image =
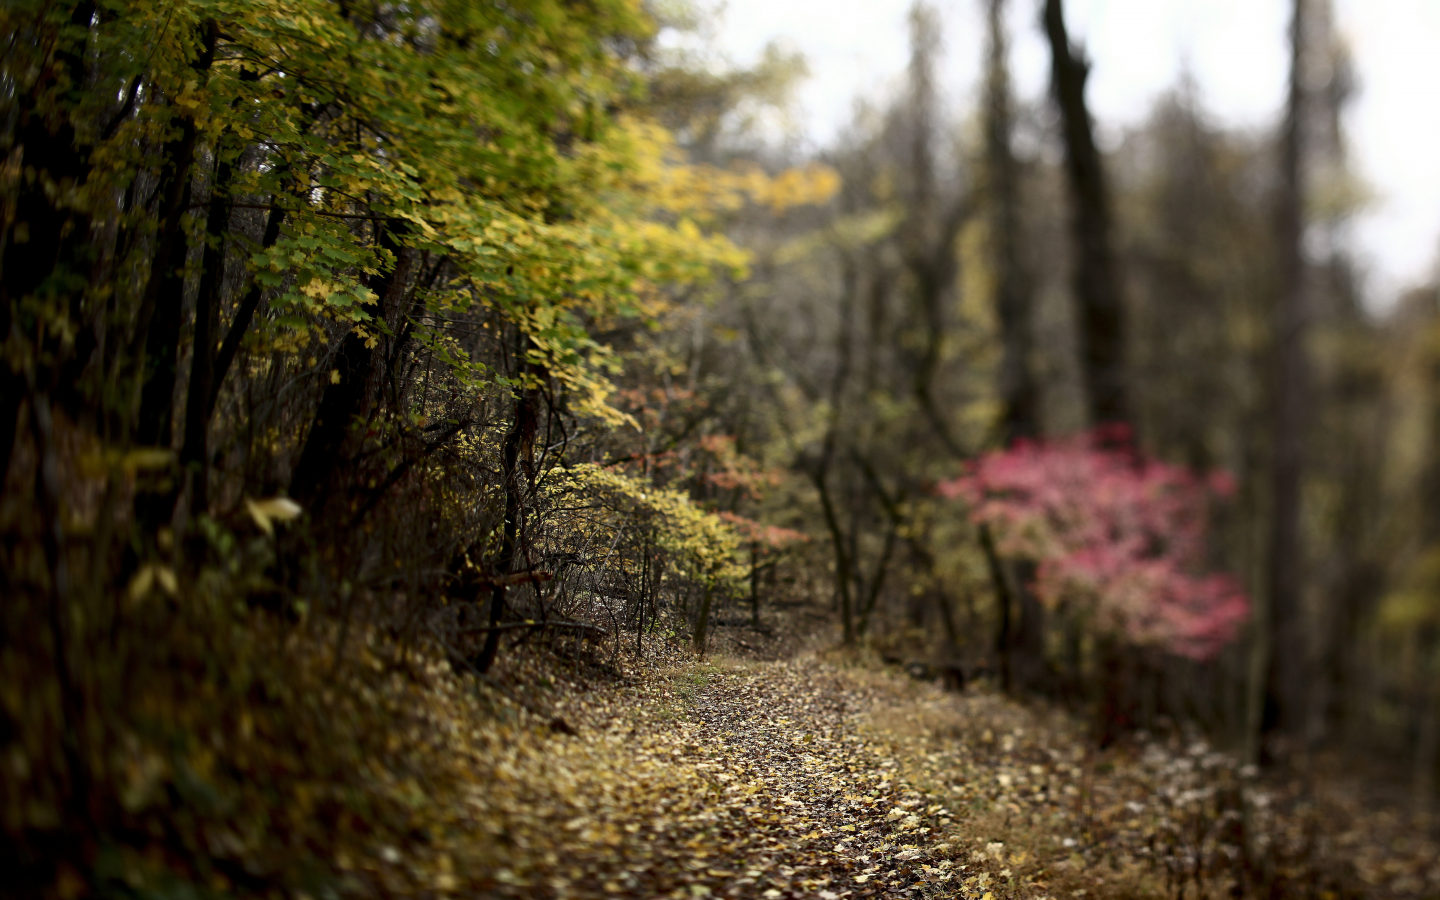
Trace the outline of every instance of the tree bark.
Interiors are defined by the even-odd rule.
[[[69,116],[63,110],[58,116],[36,106],[36,99],[53,88],[61,77],[78,86],[85,82],[85,41],[76,46],[59,42],[54,65],[46,67],[43,82],[15,97],[15,145],[9,150],[13,163],[33,170],[34,178],[21,179],[12,202],[13,218],[4,232],[0,258],[0,341],[7,340],[16,327],[28,341],[27,322],[22,320],[21,300],[43,292],[58,295],[70,294],[70,308],[75,311],[84,293],[86,262],[89,256],[90,216],[86,210],[57,204],[54,198],[87,181],[90,168],[88,147],[82,146]],[[5,479],[17,434],[21,405],[33,385],[20,360],[0,359],[0,485]],[[93,0],[75,4],[67,21],[72,28],[88,29],[97,7]],[[39,383],[40,389],[61,392],[74,389],[58,376],[64,362],[62,358]]]
[[[703,591],[701,603],[693,636],[693,647],[697,654],[704,655],[715,586],[714,578],[707,577]]]
[[[1268,638],[1262,729],[1268,735],[1280,732],[1295,734],[1306,725],[1307,640],[1301,617],[1301,587],[1300,496],[1306,422],[1305,407],[1309,376],[1305,342],[1308,315],[1303,254],[1304,142],[1305,89],[1304,77],[1307,0],[1294,0],[1291,27],[1291,69],[1280,161],[1280,192],[1277,215],[1281,292],[1274,314],[1275,370],[1271,482],[1272,508],[1266,578]]]
[[[134,343],[138,397],[134,437],[141,446],[170,446],[174,391],[185,278],[183,270],[190,249],[184,231],[184,218],[190,206],[191,183],[198,133],[194,118],[182,115],[178,134],[165,144],[162,154],[162,216],[156,247],[137,316]],[[202,79],[213,62],[218,36],[218,25],[212,20],[202,25],[201,53],[190,65]]]
[[[233,167],[222,159],[217,164],[210,190],[200,282],[197,294],[192,341],[192,361],[186,401],[185,430],[180,460],[190,487],[190,506],[192,514],[203,514],[208,507],[208,428],[211,411],[210,398],[215,392],[215,339],[219,329],[221,290],[224,280],[225,247],[224,240],[230,217],[228,187]]]
[[[995,594],[998,613],[998,625],[995,644],[997,659],[996,664],[1002,690],[1007,693],[1013,689],[1014,681],[1012,648],[1013,642],[1012,610],[1014,605],[1010,583],[1004,562],[1000,557],[988,525],[982,524],[979,528],[979,540],[985,556]]]
[[[1012,148],[1013,117],[1012,97],[1007,58],[1007,37],[1004,24],[1005,0],[990,0],[988,14],[987,108],[985,122],[986,150],[986,191],[989,209],[991,254],[990,261],[995,277],[995,305],[1004,351],[1000,375],[1000,397],[1003,407],[1000,438],[1003,445],[1039,434],[1038,391],[1029,363],[1031,348],[1031,307],[1029,287],[1021,262],[1019,167]]]
[[[810,475],[819,495],[826,524],[830,534],[835,556],[835,586],[842,619],[842,641],[846,647],[854,646],[856,635],[851,589],[849,558],[845,550],[845,536],[837,516],[827,482],[829,459],[829,453],[820,467],[812,471]]]
[[[854,645],[856,636],[852,586],[853,560],[846,550],[846,536],[838,515],[828,480],[837,450],[842,406],[851,370],[853,343],[853,323],[854,307],[860,288],[860,276],[854,261],[846,254],[842,254],[842,290],[836,341],[836,368],[830,388],[830,420],[819,459],[807,467],[808,474],[817,491],[833,547],[835,559],[835,588],[842,619],[842,641],[847,648]]]
[[[352,421],[364,411],[372,380],[380,333],[365,333],[357,326],[345,337],[338,352],[338,377],[326,386],[315,419],[291,477],[290,496],[313,513],[320,514],[333,491],[333,484]],[[369,286],[376,299],[364,308],[373,323],[382,321],[386,310],[396,303],[394,295],[406,289],[413,257],[399,242],[407,227],[401,223],[378,223],[378,242],[395,256],[396,264],[391,271],[373,279]]]
[[[258,283],[254,283],[242,299],[224,339],[214,359],[210,390],[205,408],[206,422],[212,416],[224,381],[262,298],[265,289]],[[276,204],[272,206],[268,214],[266,227],[262,240],[262,249],[270,249],[278,239],[286,212]]]
[[[1082,357],[1092,425],[1129,423],[1130,416],[1125,370],[1126,330],[1122,287],[1113,246],[1111,210],[1103,164],[1094,140],[1093,127],[1084,96],[1089,64],[1071,44],[1065,25],[1061,0],[1045,0],[1044,23],[1052,54],[1052,88],[1063,126],[1067,177],[1072,204],[1072,232],[1076,256],[1074,288],[1080,312]]]
[[[536,390],[523,384],[514,400],[511,425],[502,445],[502,457],[505,504],[501,545],[494,563],[495,579],[490,599],[489,622],[492,630],[498,627],[504,614],[508,584],[504,576],[513,572],[523,523],[525,493],[532,475],[534,439],[538,429],[537,401]],[[500,631],[491,630],[474,666],[482,673],[488,673],[498,653]],[[528,372],[528,365],[524,360],[529,344],[528,339],[521,339],[521,372]]]

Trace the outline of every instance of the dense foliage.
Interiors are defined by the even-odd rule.
[[[1209,511],[1218,497],[1233,494],[1233,482],[1221,472],[1204,481],[1185,469],[1149,459],[1125,445],[1127,435],[1108,430],[1048,443],[1022,441],[1005,451],[988,454],[973,463],[965,475],[936,486],[942,495],[966,500],[975,524],[993,529],[1001,554],[1037,564],[1032,588],[1049,609],[1085,620],[1089,630],[1200,659],[1211,658],[1235,637],[1248,612],[1248,601],[1232,577],[1205,573]]]
[[[4,795],[8,850],[0,861],[48,884],[57,852],[87,867],[98,835],[132,834],[116,850],[125,873],[176,809],[190,810],[197,842],[231,810],[243,825],[228,857],[268,861],[277,879],[305,854],[311,825],[345,832],[387,804],[350,764],[397,740],[423,758],[400,714],[403,685],[366,674],[421,653],[483,677],[506,648],[543,633],[587,643],[622,631],[688,632],[703,649],[711,609],[740,599],[783,540],[757,541],[740,509],[757,491],[719,503],[706,484],[764,486],[770,476],[707,426],[705,466],[643,467],[645,407],[618,393],[630,368],[674,363],[636,350],[695,284],[743,274],[747,255],[716,228],[748,204],[775,210],[826,199],[835,177],[821,166],[782,172],[692,165],[651,113],[655,25],[638,3],[429,3],[25,1],[0,9],[0,152],[3,156],[3,285],[0,289],[0,470],[3,474],[3,682]],[[318,817],[271,830],[240,785],[264,771],[274,789],[325,798]],[[167,849],[194,863],[215,853],[187,840]],[[327,706],[346,722],[325,734]]]

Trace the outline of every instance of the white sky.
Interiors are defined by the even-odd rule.
[[[1398,290],[1434,276],[1440,247],[1440,0],[1334,0],[1339,29],[1354,55],[1360,90],[1346,122],[1359,172],[1373,188],[1376,200],[1355,223],[1360,252],[1371,271],[1371,300],[1385,306]],[[1257,128],[1275,120],[1283,99],[1289,0],[1066,0],[1071,35],[1083,40],[1094,63],[1087,97],[1103,132],[1142,121],[1155,97],[1174,84],[1184,64],[1194,73],[1206,111],[1223,123]],[[805,130],[814,142],[824,144],[849,120],[856,95],[879,96],[899,83],[908,59],[906,20],[909,0],[725,0],[716,35],[719,50],[739,65],[752,62],[771,39],[804,52],[812,74],[798,97]],[[934,0],[945,22],[944,88],[951,102],[969,105],[977,95],[984,43],[983,0]],[[1010,0],[1013,78],[1022,97],[1036,98],[1047,88],[1049,51],[1037,26],[1041,0]]]

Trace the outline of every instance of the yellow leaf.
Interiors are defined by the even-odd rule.
[[[162,468],[170,464],[175,455],[172,450],[158,448],[140,448],[129,452],[122,459],[122,467],[126,473],[131,474],[140,470]]]
[[[319,278],[315,278],[310,281],[301,289],[301,293],[312,298],[319,300],[325,300],[334,290],[336,285]]]
[[[267,535],[273,534],[273,523],[289,521],[299,516],[303,511],[298,504],[286,497],[276,497],[258,501],[245,499],[245,506],[257,526]]]
[[[152,566],[147,565],[140,568],[132,578],[127,589],[127,597],[132,602],[139,600],[149,593],[154,584],[155,572]]]
[[[174,571],[168,567],[164,566],[154,566],[154,571],[155,579],[166,593],[173,597],[177,596],[178,592],[178,582]]]

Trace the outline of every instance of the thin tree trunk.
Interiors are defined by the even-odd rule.
[[[989,40],[987,74],[986,143],[986,192],[989,208],[991,253],[990,262],[995,278],[995,304],[1004,350],[1000,375],[1000,398],[1003,405],[1001,443],[1008,445],[1017,439],[1034,437],[1038,432],[1038,390],[1029,363],[1031,347],[1031,302],[1020,259],[1020,205],[1018,164],[1012,148],[1013,117],[1004,20],[1005,0],[990,0],[988,11]]]
[[[167,142],[162,153],[162,216],[155,251],[137,315],[133,348],[138,392],[135,414],[135,441],[143,446],[169,446],[184,283],[183,269],[189,250],[184,230],[184,217],[188,211],[198,130],[193,117],[183,116],[178,136]],[[212,65],[219,29],[212,20],[202,25],[202,52],[190,65],[202,79]]]
[[[501,623],[506,603],[507,587],[505,576],[513,572],[520,545],[520,537],[523,524],[525,494],[528,489],[534,457],[534,440],[538,429],[537,392],[527,384],[521,387],[514,399],[511,425],[502,445],[502,457],[505,503],[501,545],[494,564],[495,579],[490,600],[489,621],[492,630]],[[480,672],[487,673],[498,655],[500,631],[491,630],[475,665]],[[522,374],[530,374],[525,359],[530,345],[528,339],[522,338],[518,357]]]
[[[180,461],[190,485],[190,507],[193,514],[203,514],[208,507],[208,427],[210,416],[209,399],[214,393],[216,345],[215,337],[219,329],[221,290],[224,280],[225,236],[230,216],[228,189],[232,168],[228,162],[218,161],[212,183],[206,226],[206,241],[202,256],[202,266],[193,327],[191,370],[186,402],[185,430]]]
[[[936,436],[947,451],[960,458],[966,455],[955,437],[934,390],[943,357],[947,330],[947,309],[959,266],[954,244],[969,207],[960,201],[942,215],[936,204],[938,192],[934,158],[936,108],[935,65],[940,50],[938,17],[933,8],[917,1],[910,11],[911,57],[909,69],[911,134],[910,194],[903,231],[904,262],[912,277],[912,335],[917,348],[911,374],[911,391]]]
[[[90,786],[91,773],[88,762],[80,749],[82,736],[86,730],[84,692],[76,670],[74,627],[76,621],[74,588],[61,519],[63,512],[63,489],[53,430],[53,415],[49,398],[32,384],[29,407],[31,428],[37,457],[35,494],[42,525],[41,540],[51,592],[48,622],[53,649],[53,661],[63,720],[61,747],[69,778],[67,802],[79,814],[88,814],[94,799]]]
[[[811,478],[818,492],[827,528],[830,534],[835,556],[835,587],[842,620],[842,639],[845,647],[854,646],[856,635],[851,593],[850,566],[845,547],[845,535],[837,517],[827,480],[829,459],[823,468],[811,473]]]
[[[1269,635],[1262,728],[1268,734],[1279,732],[1296,733],[1305,726],[1306,704],[1307,653],[1300,601],[1301,586],[1300,499],[1308,374],[1305,341],[1307,317],[1303,253],[1304,75],[1307,0],[1294,0],[1291,28],[1291,74],[1282,144],[1278,218],[1281,294],[1274,313],[1276,373],[1273,422],[1272,509],[1266,584],[1268,596]]]
[[[152,277],[159,277],[159,283],[144,349],[143,380],[135,433],[135,441],[142,446],[169,447],[172,441],[173,398],[177,375],[176,371],[182,322],[186,264],[189,250],[183,224],[177,220],[177,232],[169,242],[169,252],[162,266],[152,269]],[[180,210],[189,209],[191,197],[191,175],[186,164],[178,202]]]
[[[1031,588],[1036,568],[1034,562],[1022,560],[1010,564],[1014,579],[1013,589],[1018,605],[1019,617],[1013,632],[1014,649],[1011,656],[1012,680],[1017,690],[1044,692],[1050,688],[1049,667],[1046,657],[1046,647],[1050,615]]]
[[[1084,94],[1089,65],[1071,44],[1065,24],[1061,0],[1045,0],[1044,23],[1052,54],[1052,88],[1062,121],[1068,181],[1072,204],[1072,232],[1076,255],[1075,294],[1080,312],[1082,357],[1093,425],[1131,422],[1125,374],[1125,317],[1121,283],[1113,247],[1111,207],[1102,160],[1097,148]]]
[[[17,184],[0,251],[0,341],[8,340],[17,328],[21,338],[30,339],[20,306],[24,299],[44,290],[70,292],[73,312],[85,296],[83,272],[89,268],[91,217],[86,211],[55,202],[55,192],[84,185],[90,171],[89,148],[82,144],[69,117],[36,108],[35,101],[63,77],[76,86],[85,83],[88,30],[97,6],[91,1],[74,4],[68,23],[72,29],[86,30],[87,38],[76,45],[60,42],[54,58],[56,65],[47,68],[40,83],[14,100],[14,143],[9,149],[10,158],[34,173]],[[28,373],[7,355],[0,363],[0,486],[5,478],[17,436],[21,404],[35,385],[35,372]],[[74,387],[61,375],[64,359],[39,381],[40,389],[73,393]],[[74,354],[84,353],[78,338]]]
[[[364,411],[374,372],[379,334],[364,334],[354,327],[342,342],[338,355],[338,377],[326,386],[316,416],[292,475],[289,495],[318,515],[330,496],[352,421]],[[366,312],[378,321],[397,299],[391,295],[406,290],[413,255],[398,243],[406,228],[402,222],[376,225],[380,230],[379,243],[395,255],[395,268],[374,280],[370,286],[376,300],[366,306]]]
[[[830,420],[819,460],[810,466],[808,474],[818,493],[835,555],[835,588],[842,619],[842,641],[847,648],[853,646],[856,638],[852,592],[853,561],[846,551],[846,535],[840,522],[829,483],[829,477],[837,449],[842,405],[851,367],[852,355],[854,306],[859,289],[859,274],[853,261],[848,255],[842,255],[842,291],[836,342],[837,364],[830,391]]]
[[[1435,679],[1440,670],[1440,636],[1432,626],[1417,636],[1418,651],[1417,655],[1418,667],[1415,689],[1417,724],[1413,763],[1412,781],[1416,803],[1421,810],[1428,811],[1435,802],[1437,764],[1440,765],[1440,691],[1436,690]]]
[[[707,577],[705,583],[701,603],[693,636],[693,647],[697,654],[703,655],[705,650],[709,621],[715,586],[715,578]]]
[[[212,417],[224,381],[262,298],[264,289],[258,282],[252,284],[238,306],[235,315],[214,359],[211,386],[205,409],[206,422]],[[269,211],[265,230],[262,239],[262,249],[269,249],[277,242],[286,213],[276,203]]]
[[[1012,645],[1012,611],[1014,603],[1007,571],[995,545],[994,539],[988,525],[983,524],[979,526],[980,543],[985,556],[995,593],[999,619],[995,645],[997,657],[997,667],[1002,690],[1008,693],[1014,688]]]
[[[750,550],[750,573],[749,582],[751,613],[751,624],[753,628],[758,628],[760,624],[760,613],[759,592],[760,568],[758,564],[758,546],[752,543]]]

